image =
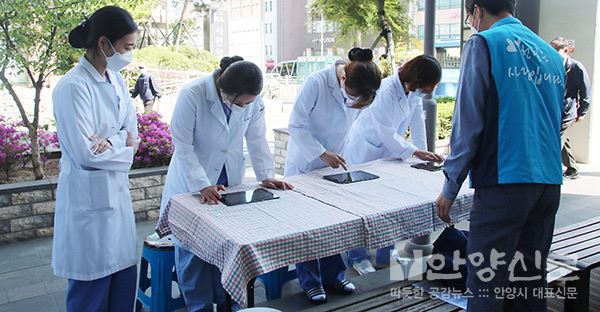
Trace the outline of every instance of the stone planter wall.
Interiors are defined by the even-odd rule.
[[[35,181],[0,185],[0,244],[39,237],[52,236],[53,232],[56,186],[57,188],[57,178]],[[131,170],[129,184],[136,221],[154,220],[158,219],[160,204],[167,167]]]
[[[283,175],[284,167],[287,154],[287,147],[289,136],[289,134],[286,127],[281,129],[274,129],[274,169],[276,174]]]

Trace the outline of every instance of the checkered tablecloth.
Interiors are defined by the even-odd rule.
[[[162,237],[172,232],[182,245],[204,260],[218,267],[222,273],[222,284],[235,301],[241,304],[246,304],[246,286],[252,278],[275,269],[310,260],[332,255],[364,245],[365,232],[361,218],[293,191],[274,191],[281,199],[229,207],[222,204],[213,206],[200,204],[199,199],[189,194],[176,195],[171,200],[159,222],[157,230]],[[228,192],[232,192],[256,187],[228,188]]]
[[[327,203],[349,213],[360,217],[364,220],[366,231],[366,247],[371,249],[378,248],[393,244],[399,241],[425,235],[448,226],[437,216],[435,201],[441,190],[445,179],[442,171],[432,172],[416,169],[409,166],[416,162],[403,162],[396,160],[378,160],[365,164],[352,166],[349,171],[362,170],[380,176],[380,179],[343,185],[324,180],[321,176],[343,172],[339,169],[326,168],[314,171],[308,174],[289,178],[289,182],[295,185],[296,191],[313,198],[318,198]],[[467,219],[472,205],[473,191],[464,185],[451,211],[452,220],[456,223]]]
[[[434,203],[445,179],[440,171],[434,173],[410,168],[410,164],[397,161],[376,161],[364,165],[354,166],[350,170],[362,170],[381,176],[376,180],[345,185],[341,185],[321,179],[323,175],[338,172],[332,169],[325,169],[286,179],[295,186],[295,191],[274,191],[281,199],[244,205],[228,207],[221,204],[215,206],[201,205],[198,198],[190,194],[174,195],[162,216],[156,230],[162,236],[172,232],[183,246],[204,260],[217,266],[222,271],[222,284],[235,301],[246,305],[246,285],[254,277],[281,267],[309,260],[325,257],[358,247],[378,248],[406,239],[424,235],[446,226],[436,215]],[[450,215],[455,222],[466,219],[472,203],[472,191],[464,187]],[[228,189],[229,193],[257,186],[242,186]]]

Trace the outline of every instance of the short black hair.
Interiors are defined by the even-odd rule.
[[[555,38],[550,42],[550,44],[554,49],[558,51],[569,47],[570,46],[569,41],[565,38],[560,36]]]
[[[263,86],[263,77],[260,68],[255,64],[248,61],[244,61],[242,57],[236,56],[231,57],[224,57],[220,63],[220,68],[217,72],[217,85],[219,89],[224,91],[228,95],[236,97],[242,95],[252,95],[256,96],[261,93]]]
[[[465,8],[467,13],[472,14],[474,11],[475,4],[476,5],[486,9],[486,11],[493,15],[497,15],[503,12],[507,12],[514,15],[516,8],[517,0],[465,0]]]
[[[92,49],[97,49],[97,42],[100,37],[105,36],[112,44],[127,35],[138,31],[138,27],[129,12],[117,6],[105,6],[96,11],[85,21],[73,29],[69,34],[68,40],[71,46],[75,48]]]

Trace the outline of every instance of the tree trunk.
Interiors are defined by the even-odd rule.
[[[211,9],[209,8],[204,11],[203,18],[203,49],[207,51],[210,51],[210,19]]]
[[[44,172],[41,159],[40,153],[40,149],[38,139],[37,129],[29,128],[29,132],[31,140],[31,150],[32,154],[31,157],[34,175],[36,180],[41,180],[44,176]]]
[[[355,41],[355,45],[353,46],[358,47],[362,47],[362,34],[359,29],[358,31],[357,29]]]
[[[179,49],[179,45],[181,40],[181,34],[182,30],[183,22],[187,14],[189,2],[189,0],[184,0],[183,6],[177,26],[177,30],[175,39],[175,43],[176,51],[180,50]]]

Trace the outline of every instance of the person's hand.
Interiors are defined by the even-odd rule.
[[[128,137],[126,142],[126,146],[131,147],[133,148],[134,154],[134,156],[137,152],[141,140],[133,135],[133,132],[129,131],[128,132]]]
[[[441,162],[445,161],[444,160],[443,156],[427,151],[422,150],[418,150],[413,153],[413,156],[425,161]]]
[[[452,206],[454,202],[454,200],[447,199],[446,197],[441,194],[437,197],[436,203],[437,213],[440,219],[447,223],[451,223],[452,221],[450,215],[450,211]]]
[[[294,188],[291,184],[284,181],[279,180],[271,178],[262,181],[262,186],[271,189],[291,190]]]
[[[200,191],[201,197],[201,204],[208,204],[213,205],[218,204],[219,201],[222,197],[220,193],[218,192],[226,190],[224,189],[226,188],[222,185],[213,185],[215,186],[210,186],[205,188]]]
[[[320,159],[326,164],[330,167],[336,169],[340,167],[340,165],[343,169],[348,170],[347,168],[347,164],[344,158],[340,155],[327,151],[320,155]]]
[[[89,137],[89,138],[93,143],[90,149],[94,155],[97,155],[102,153],[109,149],[111,146],[112,148],[112,143],[105,138],[102,138],[95,134]]]

